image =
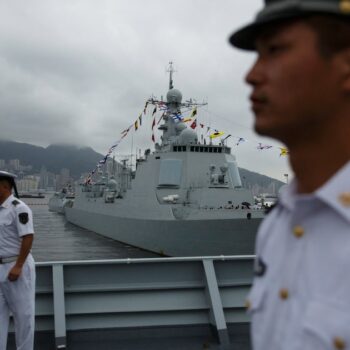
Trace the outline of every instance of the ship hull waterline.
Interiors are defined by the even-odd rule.
[[[74,208],[66,208],[65,213],[67,221],[71,223],[117,241],[157,253],[169,256],[197,256],[220,255],[249,255],[254,254],[255,239],[258,228],[261,222],[261,218],[245,219],[246,218],[239,219],[183,220],[150,220],[120,217],[87,211]]]

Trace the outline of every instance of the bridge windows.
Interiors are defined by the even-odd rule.
[[[204,153],[230,153],[230,149],[226,147],[209,145],[198,145],[184,146],[174,145],[173,148],[173,152],[187,152],[185,151]]]

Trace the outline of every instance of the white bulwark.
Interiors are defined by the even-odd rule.
[[[238,343],[241,350],[249,349],[249,345],[243,346],[243,339],[248,343],[248,326],[249,319],[245,311],[245,299],[252,282],[252,274],[253,256],[214,257],[135,259],[36,263],[37,278],[36,297],[36,330],[35,349],[39,350],[72,348],[78,350],[95,349],[139,349],[143,348],[156,349],[232,349],[234,344]],[[13,350],[14,340],[11,335],[8,349]]]

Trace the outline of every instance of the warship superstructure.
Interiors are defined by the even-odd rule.
[[[254,242],[258,226],[264,215],[263,210],[253,209],[254,200],[251,190],[243,189],[235,156],[231,154],[231,149],[222,141],[217,144],[203,142],[199,140],[196,132],[174,116],[181,114],[181,109],[189,104],[182,103],[182,93],[173,87],[172,66],[170,66],[170,77],[169,90],[166,97],[166,111],[163,116],[163,124],[158,127],[163,132],[161,144],[156,144],[153,152],[146,150],[143,157],[138,158],[135,172],[125,161],[111,177],[104,173],[93,183],[82,183],[76,190],[75,201],[69,203],[65,208],[65,215],[69,222],[116,240],[151,251],[171,256],[235,255],[253,254]]]

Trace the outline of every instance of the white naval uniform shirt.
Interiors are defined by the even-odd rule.
[[[5,258],[15,256],[19,254],[22,240],[20,239],[25,235],[34,233],[32,212],[30,208],[23,202],[11,195],[7,199],[7,200],[0,205],[0,257]],[[25,213],[28,217],[28,223],[22,223],[20,219],[20,215]],[[15,205],[12,202],[16,200],[19,204]]]
[[[350,349],[350,161],[324,185],[312,194],[302,195],[296,193],[296,182],[294,182],[281,193],[279,204],[264,221],[258,232],[256,247],[256,275],[247,302],[252,319],[251,333],[254,350],[319,350]]]

